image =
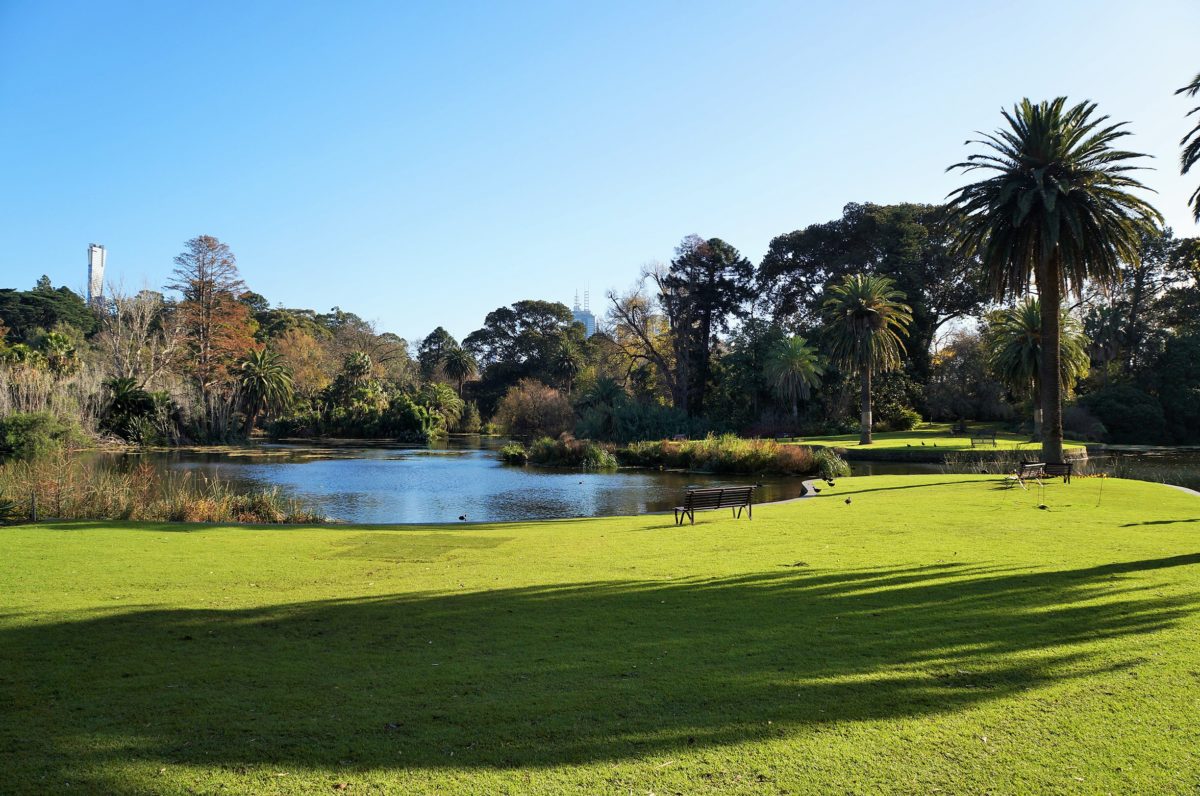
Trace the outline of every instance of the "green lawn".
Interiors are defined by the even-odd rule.
[[[1049,485],[1043,498],[980,476],[883,476],[842,480],[813,499],[757,508],[752,522],[710,512],[694,526],[675,528],[669,516],[433,528],[237,528],[77,523],[0,530],[0,792],[5,793],[819,793],[1194,793],[1200,782],[1200,498],[1164,486],[1111,479]]]
[[[1041,451],[1041,441],[1030,441],[1029,436],[1002,432],[997,434],[995,448],[989,442],[973,446],[969,435],[950,435],[950,424],[923,424],[920,428],[911,431],[893,432],[873,432],[871,446],[859,445],[860,435],[856,432],[848,434],[798,438],[794,440],[815,447],[835,447],[844,448],[850,453],[865,457],[869,454],[909,453],[922,454],[965,452],[986,453],[994,451],[1026,451],[1035,456]],[[1080,452],[1086,449],[1083,442],[1066,441],[1065,450]]]

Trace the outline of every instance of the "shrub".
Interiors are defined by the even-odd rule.
[[[1107,429],[1110,441],[1116,443],[1152,444],[1162,441],[1166,431],[1166,420],[1163,409],[1157,399],[1131,385],[1111,385],[1082,397],[1079,402]]]
[[[529,452],[522,443],[509,443],[500,448],[499,455],[500,459],[505,463],[517,465],[525,465],[529,460]]]
[[[55,453],[74,440],[78,434],[77,429],[49,412],[18,412],[0,419],[0,461],[11,459],[30,461]]]
[[[520,436],[535,437],[541,435],[556,437],[574,427],[575,417],[569,400],[557,390],[533,379],[522,379],[505,393],[497,409],[495,420],[507,433]]]
[[[906,407],[900,407],[893,412],[888,418],[880,424],[884,427],[880,430],[895,431],[909,431],[918,428],[922,422],[922,418],[919,412],[913,409]]]
[[[539,465],[602,470],[617,469],[618,463],[612,453],[596,442],[588,440],[579,440],[566,435],[557,440],[546,437],[539,438],[531,445],[528,453],[529,461]]]
[[[748,440],[729,435],[717,437],[711,435],[701,440],[638,442],[615,449],[616,458],[621,464],[646,467],[663,467],[721,473],[729,473],[806,475],[816,472],[813,450],[807,446],[783,444],[770,440]]]

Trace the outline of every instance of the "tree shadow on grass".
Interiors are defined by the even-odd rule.
[[[1108,647],[1115,639],[1166,629],[1192,609],[1192,599],[1160,597],[1127,576],[1139,571],[1200,564],[1200,554],[1053,572],[1031,572],[952,564],[890,569],[822,570],[798,569],[715,579],[604,582],[452,593],[422,593],[289,604],[242,610],[159,610],[126,606],[120,613],[57,623],[26,623],[0,632],[0,771],[42,791],[66,780],[117,793],[124,785],[106,774],[106,765],[133,762],[223,767],[235,774],[249,765],[323,767],[348,773],[364,769],[426,767],[460,769],[539,767],[633,758],[691,747],[769,738],[820,724],[943,713],[1132,664]]]

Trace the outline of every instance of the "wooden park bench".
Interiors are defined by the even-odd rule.
[[[993,429],[988,430],[977,430],[970,432],[970,440],[972,448],[990,442],[992,447],[996,447],[997,443],[996,438],[998,433]]]
[[[1040,482],[1045,473],[1046,464],[1041,462],[1021,462],[1018,468],[1013,474],[1006,477],[1010,488],[1014,485],[1020,485],[1023,489],[1027,488],[1024,483],[1029,480]]]
[[[1066,462],[1064,463],[1046,463],[1043,468],[1043,477],[1061,477],[1065,483],[1070,484],[1073,470],[1073,462]]]
[[[682,525],[684,517],[690,518],[691,522],[695,524],[695,511],[731,508],[736,519],[740,517],[742,509],[747,509],[752,520],[752,500],[753,486],[739,487],[688,489],[683,504],[674,508],[676,525]]]

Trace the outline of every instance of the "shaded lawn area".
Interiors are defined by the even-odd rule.
[[[281,529],[75,523],[0,530],[0,793],[431,792],[495,793],[1156,792],[1194,792],[1200,781],[1200,618],[1200,499],[1165,486],[1111,479],[1049,485],[1043,498],[980,476],[881,476],[843,479],[814,499],[759,507],[752,522],[714,511],[679,529],[669,515],[462,527]]]
[[[950,425],[927,423],[915,430],[895,432],[872,432],[872,445],[864,446],[859,444],[860,437],[858,431],[848,434],[798,438],[792,440],[815,447],[841,447],[851,452],[886,451],[901,451],[911,448],[936,448],[943,452],[958,452],[971,451],[982,453],[995,450],[1006,451],[1028,451],[1033,460],[1040,456],[1041,441],[1031,441],[1028,436],[1004,432],[997,433],[995,448],[990,441],[972,446],[970,434],[949,434]],[[1067,440],[1064,445],[1064,450],[1079,451],[1086,449],[1084,443]],[[972,428],[991,428],[980,424],[973,424]]]

